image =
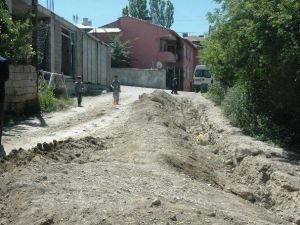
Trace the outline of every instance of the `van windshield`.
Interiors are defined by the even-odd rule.
[[[211,75],[208,70],[196,70],[195,73],[195,77],[198,77],[211,78]]]

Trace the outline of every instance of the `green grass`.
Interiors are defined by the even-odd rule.
[[[71,106],[74,104],[74,99],[69,97],[63,96],[59,98],[55,98],[54,101],[54,107],[56,111],[62,110]]]

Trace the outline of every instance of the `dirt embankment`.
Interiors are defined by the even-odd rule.
[[[92,225],[107,224],[178,224],[241,225],[248,224],[267,225],[300,223],[299,161],[293,161],[281,150],[244,136],[236,129],[228,125],[218,110],[206,101],[197,99],[174,97],[161,91],[155,91],[154,93],[141,95],[139,100],[132,105],[129,119],[117,127],[108,127],[95,136],[77,140],[69,139],[65,141],[40,144],[29,151],[15,150],[0,163],[0,224],[88,224]]]

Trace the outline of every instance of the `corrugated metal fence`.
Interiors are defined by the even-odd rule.
[[[83,38],[82,42],[83,62],[83,80],[84,82],[88,82],[96,84],[105,85],[110,82],[110,75],[109,77],[110,71],[109,72],[110,64],[110,48],[97,41],[92,37],[88,35],[84,35]]]

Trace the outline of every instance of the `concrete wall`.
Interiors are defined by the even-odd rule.
[[[135,86],[142,87],[154,88],[165,89],[166,87],[166,71],[164,70],[155,70],[124,68],[111,68],[111,73],[112,77],[116,75],[118,76],[121,83],[121,85]]]
[[[38,104],[37,85],[37,75],[36,70],[33,66],[17,65],[10,65],[10,75],[9,80],[5,84],[6,89],[5,106],[5,110],[9,112],[18,113],[26,113],[35,112],[37,108]]]

